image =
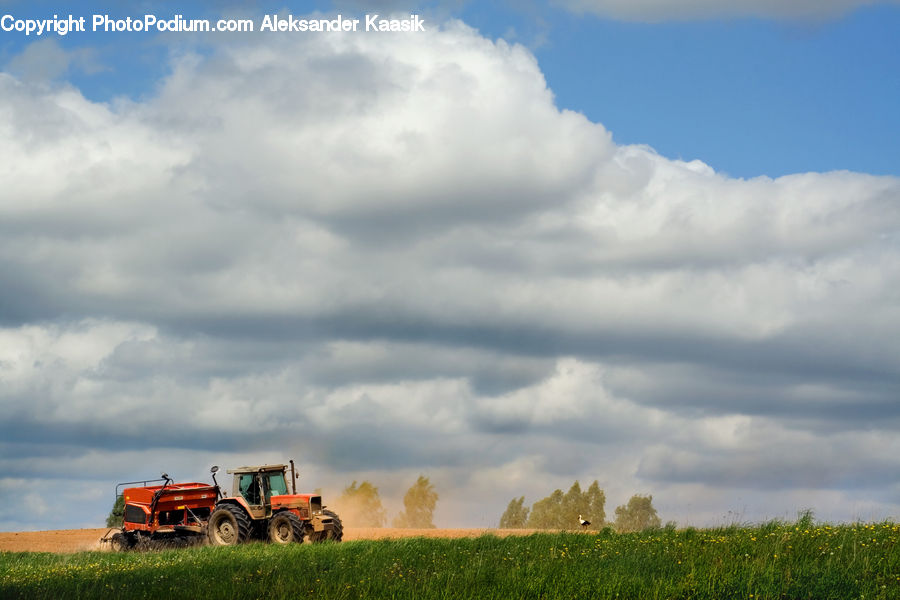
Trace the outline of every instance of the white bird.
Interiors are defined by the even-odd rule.
[[[584,519],[580,513],[579,516],[579,521],[583,529],[584,528],[585,528],[591,524],[590,521]]]

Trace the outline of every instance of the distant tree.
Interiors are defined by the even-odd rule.
[[[590,529],[595,530],[601,529],[605,522],[605,493],[599,488],[599,483],[595,480],[586,491],[582,491],[579,481],[575,481],[565,494],[561,490],[557,489],[549,496],[534,503],[527,521],[528,528],[549,529],[578,529],[580,525],[578,519],[579,515],[591,522]]]
[[[556,489],[549,496],[535,502],[532,506],[528,520],[528,527],[539,529],[566,529],[566,524],[561,520],[562,507],[564,496],[562,490]]]
[[[394,519],[393,526],[400,528],[434,528],[433,520],[433,513],[437,502],[438,496],[428,478],[420,475],[415,483],[409,488],[404,497],[404,511]]]
[[[652,495],[646,496],[634,495],[629,500],[627,504],[620,506],[615,509],[616,518],[615,523],[616,530],[620,532],[633,532],[660,527],[661,522],[656,510],[652,505]]]
[[[118,495],[106,520],[106,527],[120,527],[123,525],[124,513],[124,495]]]
[[[377,487],[365,480],[359,486],[355,480],[351,485],[345,488],[336,502],[337,510],[345,524],[349,523],[356,527],[383,527],[386,521],[386,516]]]
[[[587,494],[583,492],[578,481],[575,481],[564,497],[563,502],[561,518],[564,524],[564,529],[576,529],[581,527],[579,519],[579,515],[591,522],[591,527],[596,527],[595,523],[598,519],[591,513],[591,508],[590,501]],[[595,481],[594,484],[599,491],[599,484]],[[602,523],[602,515],[599,519]]]
[[[523,506],[524,502],[524,496],[511,500],[506,510],[500,519],[499,526],[502,529],[518,529],[525,528],[528,520],[529,508]]]
[[[605,526],[606,517],[605,512],[605,493],[599,486],[598,482],[594,480],[585,493],[587,507],[583,515],[592,523],[589,529],[598,530]]]

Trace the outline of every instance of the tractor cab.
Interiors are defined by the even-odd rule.
[[[286,465],[264,465],[256,467],[242,467],[226,471],[233,476],[233,489],[232,496],[236,498],[243,498],[254,518],[262,518],[272,515],[272,497],[284,496],[289,494],[285,474],[288,468]]]

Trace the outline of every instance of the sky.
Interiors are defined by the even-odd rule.
[[[419,473],[428,476],[440,495],[434,522],[441,527],[494,527],[510,499],[525,496],[528,505],[557,489],[598,480],[607,495],[607,518],[633,494],[651,494],[662,519],[686,526],[790,518],[810,507],[822,521],[875,520],[900,516],[900,340],[900,146],[898,2],[734,0],[557,0],[550,2],[254,2],[140,2],[124,13],[119,3],[34,3],[0,0],[0,75],[0,531],[103,526],[117,483],[171,474],[176,480],[208,481],[208,467],[297,461],[303,486],[334,498],[355,479],[378,485],[391,517]],[[76,32],[25,36],[16,23],[71,15],[114,18],[252,19],[257,32]],[[264,15],[310,19],[361,19],[378,12],[382,18],[420,16],[424,32],[259,32]]]

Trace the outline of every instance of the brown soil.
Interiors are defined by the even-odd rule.
[[[101,529],[88,529],[0,533],[0,552],[45,552],[68,553],[101,549],[100,538],[109,531],[106,527]],[[475,537],[486,534],[501,536],[512,535],[527,535],[535,530],[467,529],[405,529],[383,528],[345,528],[344,541],[412,537],[439,537],[446,538]]]
[[[88,529],[22,532],[0,533],[0,551],[11,551],[18,552],[25,551],[66,553],[100,549],[99,539],[108,531],[107,527],[102,529]]]

